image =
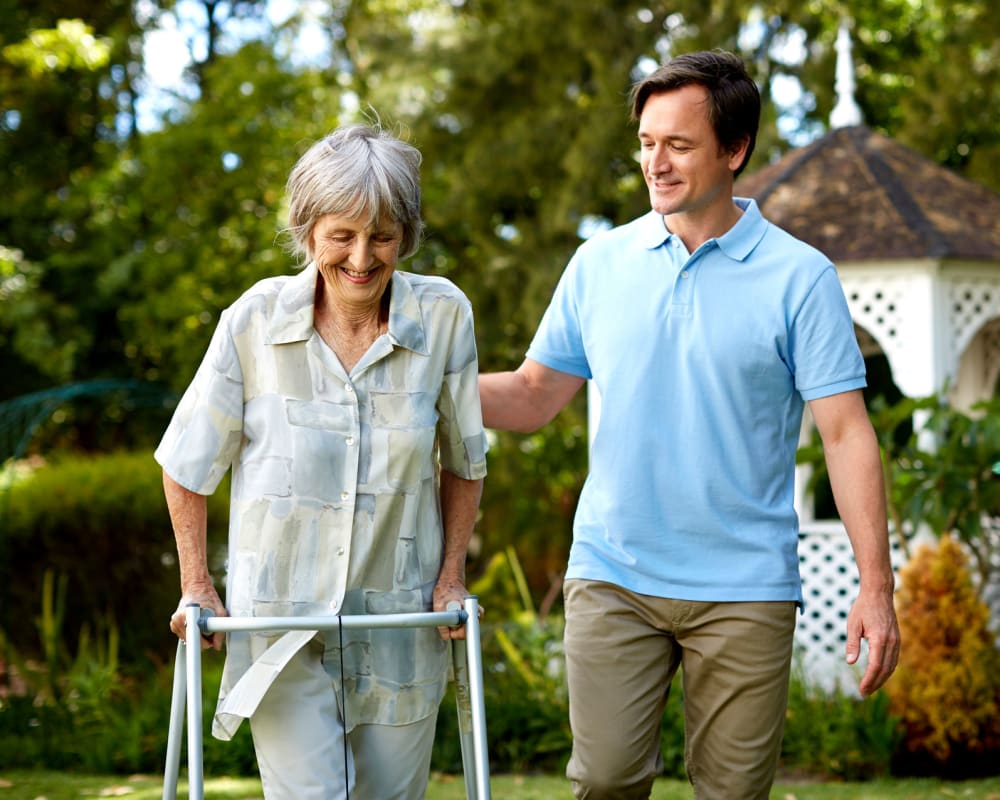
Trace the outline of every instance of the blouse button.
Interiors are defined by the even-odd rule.
[[[353,437],[349,435],[346,439],[346,445],[351,446],[353,446],[355,441]]]
[[[347,502],[345,501],[349,500],[350,496],[349,492],[345,491],[341,493],[341,500]]]

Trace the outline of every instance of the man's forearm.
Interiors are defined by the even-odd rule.
[[[862,590],[892,591],[894,582],[890,558],[883,475],[880,454],[874,434],[862,427],[849,433],[840,441],[827,447],[826,460],[835,502],[849,537],[859,573]]]
[[[484,425],[489,428],[527,433],[536,429],[543,423],[534,420],[537,409],[532,407],[528,389],[521,375],[515,371],[481,374],[479,378],[479,389]]]
[[[583,378],[546,367],[530,359],[526,359],[516,371],[480,374],[479,389],[483,412],[483,420],[486,427],[525,433],[533,432],[553,419],[571,399],[585,382]]]

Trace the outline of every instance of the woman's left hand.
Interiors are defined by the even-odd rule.
[[[448,578],[441,576],[436,584],[433,595],[433,610],[437,612],[449,610],[447,605],[452,602],[457,602],[460,607],[464,607],[464,600],[469,594],[462,580],[457,578]],[[465,625],[452,628],[448,627],[439,627],[438,631],[442,639],[446,640],[455,639],[461,640],[466,638],[466,632]],[[479,617],[483,618],[484,610],[480,605],[479,610]]]

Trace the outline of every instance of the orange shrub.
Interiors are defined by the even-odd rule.
[[[973,587],[967,557],[958,543],[949,536],[943,536],[936,546],[922,545],[900,573],[901,587],[895,600],[903,642],[898,670],[886,686],[892,712],[900,717],[905,729],[904,748],[914,756],[931,759],[939,765],[966,763],[992,750],[1000,750],[1000,722],[997,715],[1000,702],[1000,661],[989,625],[989,610]]]

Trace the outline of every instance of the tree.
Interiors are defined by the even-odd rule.
[[[0,117],[0,161],[9,166],[0,176],[0,248],[0,281],[4,302],[0,309],[0,342],[4,342],[0,364],[13,379],[4,383],[1,398],[70,376],[101,336],[104,314],[91,293],[93,271],[88,264],[88,243],[67,206],[88,175],[99,172],[115,159],[120,136],[118,116],[129,103],[128,37],[134,31],[128,2],[107,3],[93,9],[86,3],[40,3],[15,9],[0,22],[0,96],[4,105]],[[72,17],[59,19],[55,6]]]
[[[0,179],[0,366],[8,376],[0,398],[58,383],[97,377],[137,377],[183,387],[192,374],[220,311],[257,278],[294,269],[275,239],[281,225],[284,176],[304,147],[339,122],[359,119],[372,108],[422,149],[427,240],[406,268],[449,276],[471,297],[483,369],[511,368],[520,361],[567,259],[587,231],[633,218],[648,207],[626,102],[629,83],[666,56],[694,48],[724,47],[743,54],[763,91],[764,121],[751,171],[789,147],[788,135],[815,136],[833,104],[833,40],[842,16],[852,19],[860,101],[868,124],[977,179],[998,186],[1000,134],[989,115],[997,103],[997,23],[984,2],[880,0],[874,4],[828,0],[712,3],[616,0],[601,4],[524,0],[333,0],[321,7],[329,52],[311,62],[295,58],[294,34],[310,25],[302,9],[275,30],[263,15],[263,0],[194,3],[200,48],[189,69],[191,88],[155,131],[138,130],[134,106],[142,74],[141,37],[178,6],[170,0],[149,3],[9,2],[10,13],[0,15],[0,158],[12,167]],[[572,515],[585,470],[587,443],[583,394],[555,423],[531,438],[497,435],[493,448],[484,527],[492,548],[517,539],[534,586],[544,586],[564,561]],[[777,105],[777,86],[798,79],[807,92],[793,109]],[[53,39],[61,20],[80,19],[91,39],[69,32]],[[106,45],[107,59],[88,60],[87,52]]]

